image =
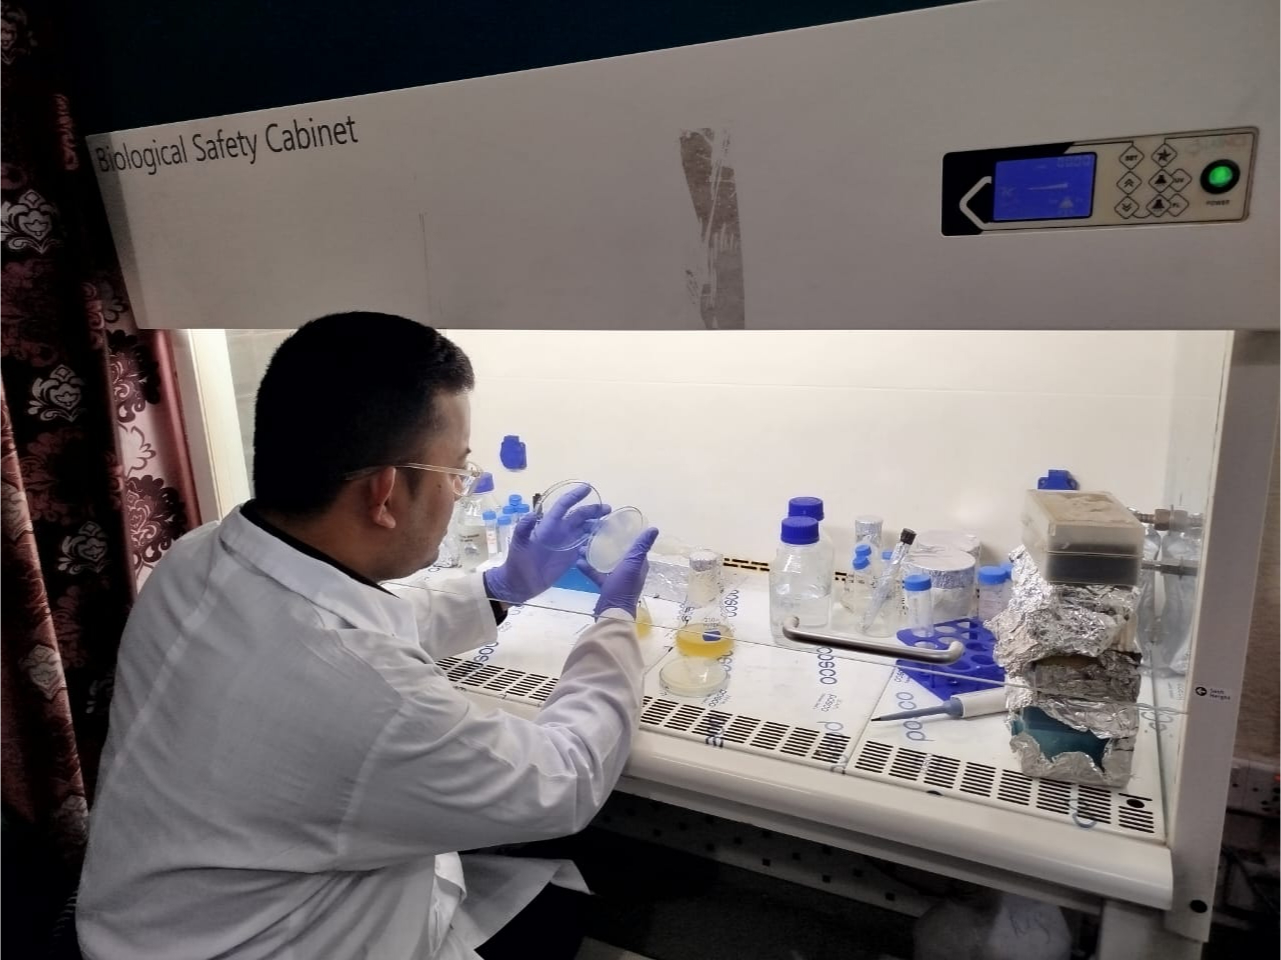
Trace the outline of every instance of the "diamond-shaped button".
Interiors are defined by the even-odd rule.
[[[1114,208],[1117,213],[1123,218],[1128,219],[1132,217],[1139,211],[1140,207],[1139,203],[1132,196],[1125,196]]]
[[[1170,216],[1175,217],[1179,216],[1186,210],[1189,205],[1188,201],[1180,194],[1176,193],[1168,198],[1168,211]]]
[[[1168,200],[1159,195],[1148,202],[1146,206],[1147,211],[1154,217],[1159,217],[1165,214],[1168,210],[1170,205]]]
[[[1148,182],[1157,193],[1161,193],[1170,188],[1172,181],[1172,175],[1165,170],[1158,170],[1156,174],[1151,177]]]
[[[1138,174],[1132,171],[1128,171],[1117,182],[1118,187],[1126,194],[1130,194],[1141,185],[1142,181]]]
[[[1185,170],[1181,168],[1169,174],[1172,188],[1176,191],[1182,191],[1191,181],[1191,175]]]
[[[1177,151],[1167,143],[1163,143],[1153,154],[1153,158],[1160,166],[1164,167],[1174,160],[1178,156]]]
[[[1144,159],[1144,155],[1135,145],[1131,144],[1122,150],[1120,157],[1122,164],[1129,169],[1132,169]]]

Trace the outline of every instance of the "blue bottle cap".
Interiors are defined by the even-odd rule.
[[[481,494],[494,491],[494,482],[492,473],[484,472],[477,478],[472,492],[475,494]]]
[[[819,497],[801,496],[789,499],[789,506],[788,517],[810,517],[820,521],[824,519],[824,507],[823,502]]]
[[[1063,469],[1048,469],[1046,476],[1039,478],[1037,482],[1038,489],[1055,490],[1075,490],[1079,489],[1078,481],[1074,478],[1069,470]]]
[[[508,435],[503,438],[500,448],[500,461],[507,470],[523,470],[527,467],[526,446],[520,439],[518,435]]]
[[[782,522],[780,535],[782,543],[794,545],[804,545],[817,543],[819,538],[818,521],[811,517],[797,517],[793,516],[785,518]]]
[[[903,587],[905,591],[912,592],[919,592],[931,590],[932,583],[930,575],[921,573],[907,575],[903,581]]]
[[[881,554],[881,559],[884,561],[888,561],[892,559],[893,553],[893,549],[884,549]]]
[[[980,585],[998,585],[1008,580],[1010,576],[1009,571],[1002,566],[989,565],[980,567],[978,574],[978,581]]]
[[[510,504],[506,504],[501,507],[501,513],[504,515],[513,515],[516,511],[516,507]]]
[[[872,549],[871,545],[867,543],[861,543],[856,545],[854,552],[855,557],[862,555],[870,557]]]
[[[510,526],[513,522],[513,514],[509,513],[504,513],[502,516],[498,517],[497,522],[498,526]]]
[[[521,503],[514,506],[514,513],[518,515],[524,515],[531,512],[531,508],[529,504],[525,503]]]
[[[518,493],[514,493],[509,495],[507,499],[509,504],[513,506],[520,504],[522,502],[522,496]]]
[[[496,521],[497,517],[497,513],[491,510],[487,510],[482,512],[482,518],[487,522]]]
[[[853,563],[853,570],[862,570],[867,568],[870,566],[870,562],[868,554],[856,554]]]

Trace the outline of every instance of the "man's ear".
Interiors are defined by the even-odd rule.
[[[371,476],[366,480],[366,502],[365,507],[370,520],[376,525],[392,530],[396,525],[396,520],[389,507],[389,500],[397,480],[398,472],[394,467],[387,466]]]

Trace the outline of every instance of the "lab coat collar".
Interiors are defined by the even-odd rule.
[[[245,517],[238,506],[220,523],[218,535],[223,546],[242,561],[308,601],[342,618],[357,628],[389,633],[405,640],[417,642],[417,627],[412,605],[375,585],[358,580],[330,561],[304,552]]]

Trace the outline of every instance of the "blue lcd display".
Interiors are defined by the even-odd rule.
[[[1002,161],[996,162],[994,180],[993,220],[1000,222],[1088,218],[1092,212],[1094,174],[1096,159],[1095,153],[1077,153],[1052,157]]]

